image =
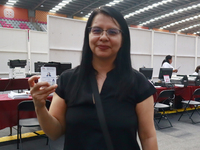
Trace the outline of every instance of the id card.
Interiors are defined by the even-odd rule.
[[[57,84],[56,83],[56,67],[41,67],[41,81],[43,81],[47,82],[51,85]]]

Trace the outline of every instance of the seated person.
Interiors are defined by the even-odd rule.
[[[195,72],[191,75],[199,75],[200,65],[196,67]],[[200,98],[195,98],[195,101],[200,101]]]
[[[191,75],[199,75],[200,65],[196,67],[195,72]]]
[[[171,55],[167,55],[163,61],[161,66],[163,67],[161,68],[173,68],[173,73],[174,72],[176,73],[179,71],[176,69],[174,69],[175,68],[171,65],[172,61],[172,56]]]

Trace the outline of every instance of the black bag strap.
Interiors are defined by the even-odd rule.
[[[114,150],[110,136],[110,134],[109,134],[105,118],[102,105],[101,100],[98,89],[97,84],[97,83],[94,73],[91,73],[90,80],[93,92],[93,100],[95,104],[97,112],[98,117],[102,131],[103,131],[103,133],[107,147],[108,150]]]

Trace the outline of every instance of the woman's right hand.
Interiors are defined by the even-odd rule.
[[[178,71],[178,69],[174,69],[173,72],[177,73]]]
[[[30,92],[31,94],[36,108],[41,108],[45,107],[47,97],[49,97],[47,96],[56,90],[57,86],[56,84],[51,86],[50,85],[48,82],[37,82],[37,80],[41,77],[37,76],[34,76],[30,77],[28,81],[30,88]]]

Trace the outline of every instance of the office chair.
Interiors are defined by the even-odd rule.
[[[32,112],[36,110],[35,109],[34,104],[32,100],[26,100],[28,101],[23,101],[18,104],[17,121],[18,121],[17,128],[17,149],[19,149],[19,144],[20,142],[22,148],[21,128],[24,127],[35,127],[40,126],[37,118],[31,118],[21,119],[21,117],[20,112],[24,111],[28,112]],[[48,100],[46,100],[46,105],[47,109],[49,109],[51,102]],[[39,136],[41,135],[36,132],[32,132]],[[47,142],[46,145],[48,145],[48,140],[49,140],[47,136],[44,137],[47,138]]]
[[[186,112],[189,117],[189,120],[190,118],[193,124],[198,123],[200,122],[195,122],[192,118],[193,115],[196,111],[200,116],[200,112],[198,111],[198,107],[200,104],[200,102],[199,101],[195,101],[194,98],[196,97],[200,97],[200,88],[199,88],[195,90],[191,96],[190,100],[184,100],[180,101],[185,105],[183,105],[184,109],[179,118],[178,121],[180,121],[180,120],[185,112]],[[188,107],[193,107],[195,108],[191,110],[191,115],[187,110]]]
[[[154,109],[163,111],[160,114],[160,115],[155,116],[155,113],[154,116],[154,120],[159,130],[160,129],[161,129],[173,127],[166,113],[165,112],[166,109],[169,108],[170,108],[170,104],[165,104],[165,102],[169,100],[170,102],[173,101],[173,100],[175,96],[174,92],[175,94],[175,91],[173,90],[164,90],[160,92],[157,98],[155,103],[154,104]],[[169,122],[169,126],[161,127],[160,124],[161,120],[163,120],[163,119],[167,120]]]

